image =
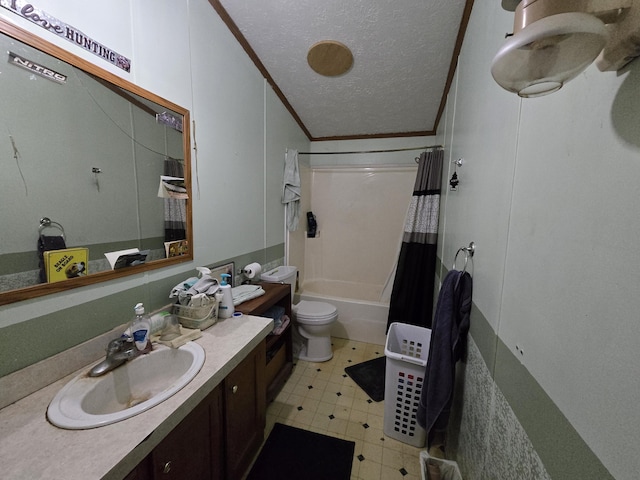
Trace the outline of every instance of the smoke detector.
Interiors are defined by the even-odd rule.
[[[597,58],[597,66],[602,71],[620,69],[640,54],[640,0],[569,0],[560,2],[556,0],[521,0],[515,8],[514,33],[497,53],[492,63],[491,71],[494,78],[500,86],[525,98],[545,95],[557,91],[567,82],[581,73]],[[503,8],[510,10],[514,1],[503,0]]]

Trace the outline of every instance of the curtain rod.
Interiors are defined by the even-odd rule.
[[[355,154],[378,153],[398,152],[402,151],[423,150],[436,149],[440,149],[444,147],[441,145],[432,145],[430,146],[426,146],[406,148],[377,150],[359,151],[331,152],[299,152],[300,155],[322,155],[345,154]]]

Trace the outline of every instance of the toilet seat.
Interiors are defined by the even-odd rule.
[[[335,306],[325,302],[309,301],[303,300],[292,307],[294,313],[299,323],[314,325],[321,325],[330,323],[336,319],[337,315],[337,309]]]

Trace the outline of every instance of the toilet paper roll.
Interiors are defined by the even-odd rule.
[[[262,268],[260,264],[255,262],[254,263],[248,264],[244,269],[244,273],[247,278],[252,279],[259,276],[262,270]]]

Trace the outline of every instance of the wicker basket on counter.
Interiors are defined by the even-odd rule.
[[[214,297],[210,296],[209,298],[209,303],[201,306],[195,307],[184,306],[177,303],[173,305],[173,312],[178,318],[181,324],[186,328],[203,330],[215,324],[218,316],[218,301],[216,301]]]

